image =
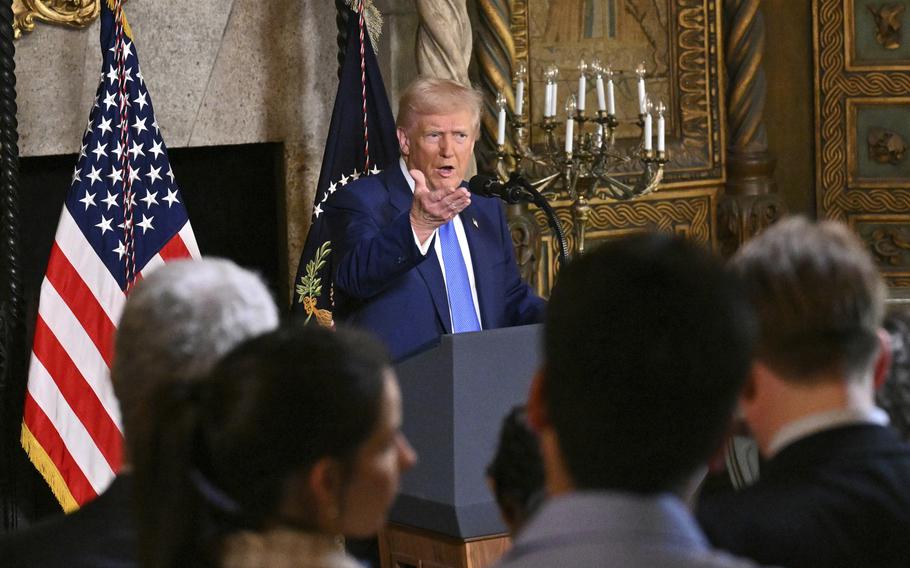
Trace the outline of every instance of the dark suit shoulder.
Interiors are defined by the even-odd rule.
[[[884,427],[865,425],[834,429],[810,436],[787,447],[764,467],[760,481],[743,491],[727,491],[703,497],[698,504],[697,517],[710,541],[716,546],[768,563],[799,566],[903,566],[910,555],[910,451]]]
[[[83,567],[122,568],[137,566],[137,538],[129,511],[130,503],[130,483],[120,475],[106,491],[74,513],[56,516],[21,531],[0,538],[0,565],[11,568],[79,568]]]

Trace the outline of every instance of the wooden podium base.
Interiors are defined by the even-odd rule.
[[[509,535],[495,535],[464,540],[424,530],[394,524],[390,524],[378,534],[381,568],[486,568],[492,566],[510,547]]]

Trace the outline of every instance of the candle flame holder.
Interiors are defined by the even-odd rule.
[[[511,115],[508,121],[514,143],[514,151],[508,153],[504,145],[498,145],[495,156],[497,174],[504,180],[515,174],[524,176],[549,201],[567,198],[572,202],[575,236],[574,254],[582,254],[585,249],[585,236],[591,211],[589,201],[595,199],[631,200],[658,190],[664,175],[664,167],[668,160],[667,152],[646,148],[644,137],[645,113],[638,114],[636,124],[643,130],[638,143],[630,148],[622,148],[617,144],[616,131],[620,123],[616,115],[600,109],[591,116],[576,107],[573,94],[567,107],[567,118],[574,120],[571,145],[557,134],[557,130],[566,125],[554,116],[544,116],[538,124],[544,132],[544,144],[536,151],[529,142],[529,123],[523,115]],[[629,166],[636,162],[641,164],[642,170],[632,182],[627,181]],[[587,67],[595,73],[613,73],[609,69],[605,71],[595,61]],[[656,110],[662,118],[665,107],[659,103]],[[640,66],[636,73],[641,77],[644,69]],[[514,161],[514,167],[510,170],[507,164]]]

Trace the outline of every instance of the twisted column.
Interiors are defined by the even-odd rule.
[[[2,245],[3,287],[2,308],[0,315],[0,432],[0,498],[2,502],[3,524],[5,531],[13,530],[17,524],[15,508],[15,485],[13,461],[19,433],[25,385],[25,353],[22,337],[24,333],[22,323],[22,295],[19,246],[19,155],[18,146],[15,59],[12,0],[0,0],[0,205],[0,241]]]
[[[727,30],[726,59],[729,79],[728,98],[729,127],[730,131],[729,148],[742,152],[759,152],[767,150],[767,141],[763,118],[763,113],[767,89],[765,73],[762,65],[765,45],[765,25],[760,9],[760,0],[726,0],[724,5]]]
[[[511,83],[513,68],[517,63],[516,50],[510,26],[511,11],[508,0],[477,0],[477,10],[480,16],[476,39],[475,54],[479,85],[485,96],[479,149],[483,155],[491,156],[495,148],[498,110],[495,106],[496,95],[501,92],[505,95],[509,108],[514,112],[514,95]],[[511,132],[507,129],[506,151],[511,151]],[[510,169],[514,165],[510,161],[507,165]]]
[[[340,80],[346,50],[347,40],[347,24],[350,11],[347,0],[335,0],[336,12],[336,24],[337,32],[336,39],[338,51],[337,54],[337,60],[338,64],[337,75]]]
[[[728,119],[727,148],[727,181],[725,195],[718,208],[718,237],[724,254],[731,254],[743,243],[784,214],[787,209],[777,194],[773,177],[775,160],[768,150],[767,138],[763,117],[767,88],[765,73],[762,65],[765,45],[765,27],[759,0],[724,0],[725,47],[728,81],[727,99]]]
[[[472,33],[465,0],[417,0],[416,4],[420,21],[417,36],[416,55],[418,71],[421,75],[425,75],[456,80],[464,84],[469,84],[468,70],[472,49]]]

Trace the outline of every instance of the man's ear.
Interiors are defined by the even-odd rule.
[[[410,150],[410,143],[408,135],[404,128],[398,127],[396,130],[396,134],[399,142],[400,152],[403,157],[408,157]]]
[[[543,430],[550,427],[550,421],[543,391],[545,378],[545,371],[542,366],[535,374],[530,388],[527,406],[527,413],[528,421],[533,430],[539,433]]]
[[[885,383],[890,372],[893,361],[893,356],[891,336],[886,330],[879,328],[877,332],[879,341],[879,352],[875,362],[873,379],[875,391],[880,389]]]
[[[755,400],[758,393],[759,385],[762,375],[770,371],[762,362],[753,361],[747,374],[746,380],[743,385],[740,394],[740,408],[745,411]]]

